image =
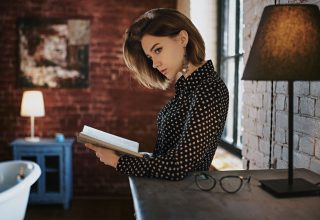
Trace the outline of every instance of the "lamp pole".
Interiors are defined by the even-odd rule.
[[[33,140],[34,138],[34,123],[35,117],[34,116],[30,116],[31,126],[31,138],[29,139]]]
[[[289,80],[288,83],[288,183],[289,187],[291,187],[293,183],[293,122],[293,100],[294,102],[293,95],[293,88],[294,84],[293,80]]]

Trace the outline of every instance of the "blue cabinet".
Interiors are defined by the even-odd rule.
[[[62,203],[65,209],[69,208],[70,203],[72,196],[72,145],[75,139],[67,139],[63,142],[57,142],[53,139],[42,139],[38,142],[28,142],[23,139],[15,139],[11,144],[13,151],[13,156],[15,160],[28,160],[36,162],[40,167],[42,172],[40,177],[36,183],[31,187],[30,196],[30,203],[39,203],[43,204],[58,203]]]

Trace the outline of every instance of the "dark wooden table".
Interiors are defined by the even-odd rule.
[[[245,177],[251,175],[251,182],[248,184],[244,184],[241,190],[234,194],[229,194],[223,191],[218,184],[213,190],[207,192],[199,190],[194,182],[194,176],[190,175],[181,181],[170,181],[147,178],[129,177],[130,186],[133,199],[136,218],[140,220],[144,219],[148,220],[153,219],[202,219],[271,219],[283,219],[300,219],[307,220],[311,219],[320,220],[320,196],[315,196],[292,198],[277,198],[263,190],[260,186],[259,180],[264,179],[282,179],[287,178],[287,170],[250,170],[248,171],[214,171],[210,173],[213,177],[218,179],[223,176],[228,175],[240,175]],[[320,183],[320,176],[306,169],[296,169],[294,172],[294,177],[301,177],[313,183]]]

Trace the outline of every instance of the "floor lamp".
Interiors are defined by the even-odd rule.
[[[302,196],[315,194],[320,191],[318,187],[304,179],[298,178],[293,178],[293,101],[294,81],[320,81],[320,14],[319,9],[316,5],[304,4],[286,4],[282,5],[265,6],[256,34],[243,75],[242,80],[275,81],[288,81],[288,179],[261,180],[262,187],[267,191],[278,197]]]

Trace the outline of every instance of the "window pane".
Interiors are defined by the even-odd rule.
[[[233,129],[234,107],[234,89],[235,63],[235,59],[233,58],[229,58],[224,62],[222,67],[223,73],[222,77],[227,86],[227,87],[229,91],[229,106],[227,119],[225,127],[224,135],[224,140],[229,143],[233,143]]]
[[[42,172],[45,172],[45,192],[59,192],[60,190],[60,167],[59,156],[51,155],[53,156],[45,156],[45,170]]]
[[[242,55],[239,59],[239,63],[238,80],[239,84],[238,91],[238,116],[237,120],[238,125],[237,130],[238,131],[237,136],[237,143],[236,143],[239,148],[242,149],[242,112],[242,101],[243,87],[243,83],[241,80],[241,78],[243,74],[244,65],[243,64],[243,57]]]
[[[216,58],[216,51],[217,47],[216,45],[217,43],[215,27],[216,13],[214,6],[214,2],[211,0],[190,0],[190,17],[192,21],[197,28],[201,35],[205,43],[205,49],[206,55],[205,59],[212,59]]]
[[[236,35],[236,1],[229,1],[229,7],[225,10],[228,10],[228,19],[226,24],[227,26],[226,28],[228,37],[227,38],[227,56],[231,56],[235,55],[236,47],[235,43],[236,43],[235,37]]]
[[[239,15],[240,13],[239,20],[239,35],[238,33],[239,39],[239,53],[242,54],[244,53],[243,48],[243,31],[244,27],[243,18],[243,0],[240,0],[239,2],[240,6],[239,8],[240,12]],[[242,72],[240,72],[241,74],[242,77]]]
[[[241,81],[241,80],[243,73],[244,68],[243,59],[243,30],[244,26],[243,21],[243,0],[239,0],[239,8],[240,12],[238,13],[240,14],[239,19],[239,49],[238,53],[241,54],[239,58],[238,80],[239,85],[238,86],[238,104],[237,129],[237,140],[236,144],[241,150],[242,148],[242,103],[243,85],[243,81]]]

